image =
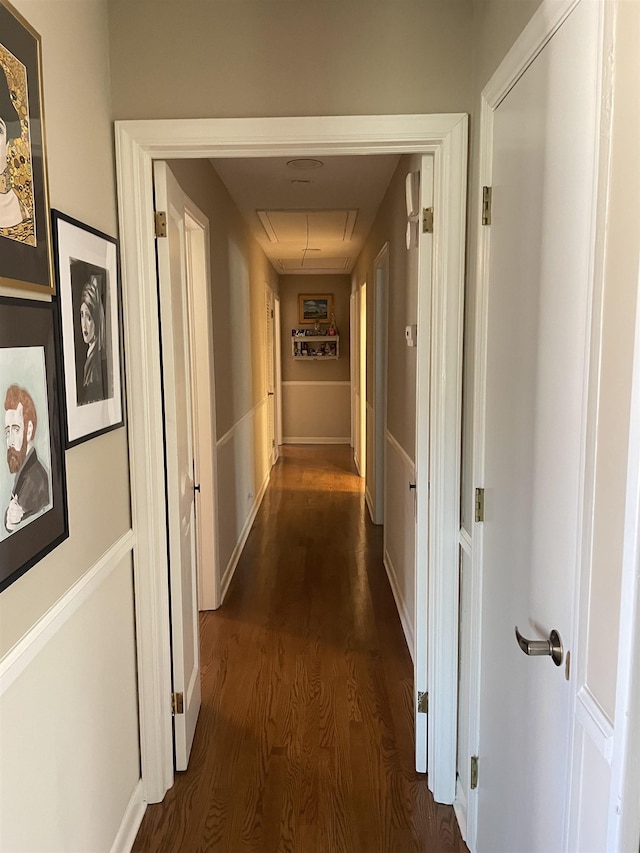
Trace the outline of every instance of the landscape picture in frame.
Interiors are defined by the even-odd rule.
[[[333,314],[333,294],[299,294],[299,323],[304,324],[327,323],[331,322]]]
[[[6,0],[0,0],[0,285],[52,294],[54,290],[52,266],[42,99],[41,52],[40,37]]]
[[[53,303],[0,297],[0,391],[5,441],[4,459],[0,460],[0,591],[6,588],[67,537],[68,527],[59,367]]]
[[[54,250],[60,322],[66,421],[66,446],[70,447],[123,425],[123,405],[120,294],[117,240],[54,209],[52,214]]]

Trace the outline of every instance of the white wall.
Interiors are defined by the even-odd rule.
[[[66,454],[70,538],[0,594],[0,848],[13,851],[110,850],[139,779],[138,727],[128,465],[126,432],[123,428],[75,447]],[[112,140],[106,0],[88,3],[81,0],[16,0],[16,8],[42,36],[43,81],[51,206],[112,235],[117,235]]]

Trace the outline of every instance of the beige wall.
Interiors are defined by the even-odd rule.
[[[290,275],[280,277],[281,337],[283,443],[294,442],[322,443],[326,441],[350,443],[350,302],[351,280],[349,275]],[[339,337],[339,360],[302,362],[292,357],[292,329],[300,328],[298,308],[298,295],[307,293],[333,294],[335,319]]]
[[[110,849],[139,778],[138,732],[132,564],[127,548],[111,557],[112,548],[131,528],[126,428],[122,428],[79,445],[66,453],[70,537],[0,595],[0,847],[4,850]],[[51,206],[107,233],[117,236],[109,73],[107,0],[88,3],[77,0],[15,0],[15,6],[41,35],[50,198]],[[42,645],[38,632],[42,619],[55,605],[61,610],[48,624],[53,637]],[[89,577],[91,593],[86,600],[79,591]]]
[[[374,312],[373,307],[374,286],[373,267],[375,258],[386,242],[390,242],[389,257],[387,427],[410,459],[415,462],[416,349],[406,346],[405,326],[417,323],[417,283],[415,259],[407,250],[405,240],[406,222],[405,177],[408,171],[419,168],[418,159],[405,154],[400,160],[383,200],[364,248],[357,261],[354,276],[358,286],[367,281],[367,332],[369,341],[373,339]],[[370,348],[367,354],[367,401],[372,402],[373,354]]]
[[[114,115],[118,119],[246,116],[327,115],[465,111],[469,108],[471,0],[398,0],[372,3],[367,0],[269,0],[192,0],[188,2],[147,0],[113,0],[109,3]]]

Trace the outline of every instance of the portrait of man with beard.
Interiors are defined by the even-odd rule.
[[[11,533],[50,504],[50,479],[47,471],[38,457],[34,443],[37,427],[36,407],[28,391],[14,383],[6,391],[4,406],[5,412],[5,432],[7,448],[7,463],[9,470],[15,477],[11,493],[11,498],[4,514],[4,525],[7,532]]]

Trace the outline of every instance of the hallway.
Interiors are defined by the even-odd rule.
[[[201,614],[202,705],[188,772],[181,773],[161,804],[148,806],[134,851],[215,851],[267,853],[406,853],[410,851],[465,851],[451,807],[434,804],[423,777],[413,770],[412,666],[382,562],[382,529],[369,523],[360,477],[356,475],[348,446],[284,446],[223,608]]]

